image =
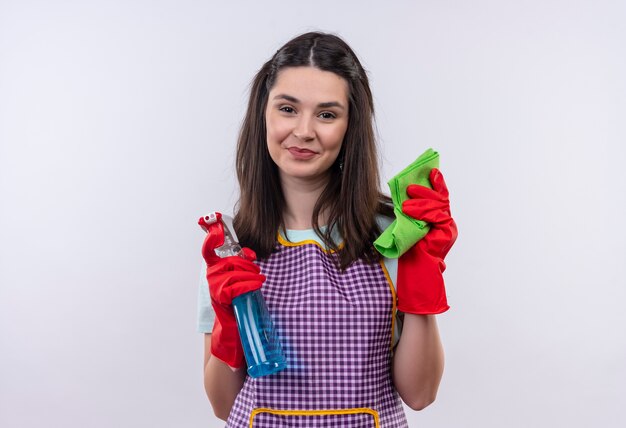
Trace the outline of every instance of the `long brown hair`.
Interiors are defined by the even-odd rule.
[[[335,35],[317,32],[309,32],[292,39],[277,51],[272,58],[263,65],[253,80],[246,114],[239,135],[236,158],[236,168],[240,189],[240,198],[237,204],[234,225],[238,238],[242,244],[253,249],[261,259],[269,256],[275,247],[279,230],[286,231],[282,213],[285,207],[277,167],[272,160],[267,147],[265,111],[269,93],[275,82],[279,71],[286,67],[311,66],[337,74],[348,82],[349,92],[349,112],[348,125],[337,160],[330,170],[330,180],[315,205],[312,217],[313,228],[328,247],[338,252],[340,268],[344,269],[360,257],[371,263],[381,258],[371,244],[381,232],[376,222],[377,214],[393,216],[390,199],[381,193],[379,183],[378,161],[375,136],[373,126],[374,106],[367,75],[352,49],[340,38]],[[324,210],[329,210],[328,226],[323,233],[318,222],[318,215]],[[331,237],[332,229],[338,229],[345,245],[340,250]]]

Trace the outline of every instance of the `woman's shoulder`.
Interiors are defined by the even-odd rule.
[[[377,214],[375,218],[377,224],[381,230],[382,231],[386,229],[395,219],[394,217],[388,215],[382,214]]]
[[[395,214],[393,202],[391,198],[385,194],[381,194],[379,198],[378,206],[376,210],[375,218],[377,225],[381,231],[386,229],[395,219]]]

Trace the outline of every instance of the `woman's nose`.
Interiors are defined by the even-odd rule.
[[[309,141],[315,138],[315,134],[312,123],[310,118],[306,117],[300,117],[293,131],[294,136],[303,141]]]

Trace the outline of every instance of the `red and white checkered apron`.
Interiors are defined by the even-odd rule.
[[[262,290],[286,355],[288,367],[279,373],[255,379],[248,376],[234,404],[227,422],[227,427],[234,428],[254,427],[263,428],[296,427],[387,428],[408,427],[400,399],[392,384],[390,367],[391,359],[392,322],[395,308],[394,295],[385,270],[380,264],[369,265],[360,261],[355,262],[342,274],[330,260],[337,255],[324,252],[315,242],[308,241],[294,245],[281,240],[278,251],[258,264],[267,278]]]

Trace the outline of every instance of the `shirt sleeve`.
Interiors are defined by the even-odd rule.
[[[206,276],[206,265],[204,261],[202,261],[199,279],[198,297],[197,318],[197,331],[200,333],[211,333],[214,324],[215,314],[211,302]]]
[[[383,262],[387,271],[389,278],[394,289],[394,294],[397,289],[396,285],[398,268],[398,259],[384,258]],[[399,340],[402,329],[403,314],[397,310],[394,324],[393,339],[393,346],[395,347]],[[377,222],[379,226],[383,231],[393,222],[392,218],[381,216],[377,216]]]
[[[384,258],[383,261],[391,282],[391,284],[394,289],[394,293],[395,295],[396,286],[397,272],[398,260],[396,259]],[[403,316],[401,312],[397,311],[394,322],[393,337],[392,342],[394,347],[396,346],[399,340],[402,329],[402,324]]]

